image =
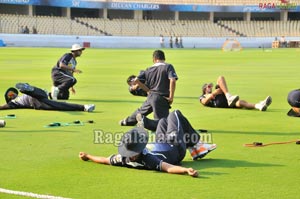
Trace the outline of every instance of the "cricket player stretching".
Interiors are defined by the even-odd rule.
[[[82,71],[77,69],[76,68],[77,64],[76,57],[80,57],[82,53],[82,51],[86,49],[82,47],[78,44],[74,44],[71,49],[71,53],[67,53],[62,56],[58,61],[56,65],[52,68],[51,76],[53,81],[53,85],[51,90],[50,97],[55,100],[60,99],[69,99],[69,88],[74,95],[76,92],[73,86],[77,83],[77,81],[73,75],[75,73],[82,73]]]
[[[173,102],[174,95],[176,86],[176,82],[178,78],[173,65],[169,64],[165,62],[165,56],[164,52],[160,50],[156,50],[153,54],[153,61],[154,65],[148,68],[144,71],[140,73],[136,79],[134,80],[134,84],[138,84],[139,87],[148,93],[147,99],[140,108],[139,108],[128,117],[120,121],[119,124],[122,126],[133,126],[137,123],[136,118],[137,113],[140,113],[145,116],[153,112],[155,121],[168,116],[169,112],[170,106]]]
[[[194,177],[198,177],[198,171],[192,168],[187,168],[180,166],[178,166],[185,156],[187,147],[189,149],[194,160],[198,158],[202,158],[217,147],[215,144],[205,144],[200,142],[200,136],[190,125],[187,119],[182,115],[180,111],[176,110],[169,114],[168,118],[163,118],[159,120],[155,136],[155,142],[147,144],[148,142],[148,134],[144,129],[141,121],[139,121],[139,127],[135,128],[124,134],[118,148],[118,154],[115,154],[108,157],[104,157],[94,156],[81,151],[79,154],[79,158],[85,161],[91,160],[96,163],[140,169],[154,170],[177,174],[187,174]]]

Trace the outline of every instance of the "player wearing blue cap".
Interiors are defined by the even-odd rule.
[[[288,116],[299,117],[300,117],[300,89],[297,89],[290,91],[288,95],[287,100],[288,102],[291,107],[291,108],[287,114]]]
[[[118,154],[115,154],[108,157],[104,157],[94,156],[81,151],[78,157],[85,161],[91,160],[96,163],[142,169],[162,171],[170,173],[181,174],[187,173],[191,176],[198,176],[198,171],[192,168],[187,168],[180,166],[176,166],[182,161],[185,156],[187,147],[191,149],[195,152],[194,160],[198,158],[202,158],[217,147],[215,144],[207,145],[202,144],[200,140],[200,136],[191,126],[186,118],[182,114],[179,110],[171,112],[167,118],[163,118],[159,120],[155,136],[155,142],[148,144],[148,134],[142,126],[134,128],[122,136],[118,150]],[[201,148],[201,151],[196,152],[196,150]]]

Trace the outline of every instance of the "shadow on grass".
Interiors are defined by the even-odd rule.
[[[119,100],[111,99],[102,100],[100,99],[72,99],[72,102],[81,101],[79,102],[85,101],[83,102],[96,103],[96,102],[99,103],[97,102],[102,103],[100,102],[105,103],[135,103],[140,104],[144,103],[142,101],[132,100],[123,100],[119,99],[121,100],[117,99]],[[141,98],[138,99],[146,100],[146,98],[139,97]]]
[[[283,136],[293,136],[295,135],[300,136],[300,133],[298,132],[265,132],[249,131],[234,131],[218,130],[210,130],[207,132],[215,134],[240,134],[247,135],[245,134],[258,135],[270,135],[274,136],[273,135],[281,136],[285,135]]]
[[[285,166],[283,165],[267,163],[263,163],[251,162],[243,160],[223,159],[203,159],[201,160],[190,162],[181,162],[183,163],[182,165],[186,167],[192,167],[196,169],[211,168],[228,168],[247,167],[272,167]]]
[[[209,175],[210,176],[223,175],[228,173],[221,172],[201,171],[202,169],[209,168],[236,168],[240,167],[244,168],[263,167],[280,167],[285,165],[274,164],[268,163],[263,163],[251,162],[243,160],[223,159],[204,159],[200,160],[191,162],[182,162],[182,166],[187,167],[191,167],[197,170],[201,170],[200,171],[199,179],[210,179]]]

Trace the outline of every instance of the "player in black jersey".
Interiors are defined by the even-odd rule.
[[[142,89],[148,93],[147,98],[140,108],[139,108],[129,116],[118,123],[122,126],[133,126],[137,123],[136,118],[137,113],[140,113],[145,116],[153,112],[154,119],[158,120],[162,118],[167,117],[169,113],[170,106],[173,102],[176,85],[176,82],[178,78],[173,65],[165,62],[165,56],[164,52],[160,50],[153,51],[153,61],[154,65],[141,72],[134,80],[133,83],[138,85]]]
[[[78,82],[74,76],[74,73],[82,73],[82,71],[76,68],[77,64],[76,58],[81,56],[82,52],[82,51],[86,49],[82,47],[78,44],[73,44],[71,49],[71,53],[66,53],[59,59],[57,63],[52,69],[51,75],[53,83],[52,89],[51,90],[50,97],[55,100],[60,99],[69,99],[69,89],[74,95],[76,92],[73,86]]]

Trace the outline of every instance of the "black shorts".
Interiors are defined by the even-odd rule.
[[[220,94],[216,96],[215,97],[214,101],[215,103],[215,107],[220,108],[229,108],[227,99],[225,95],[226,94]]]

